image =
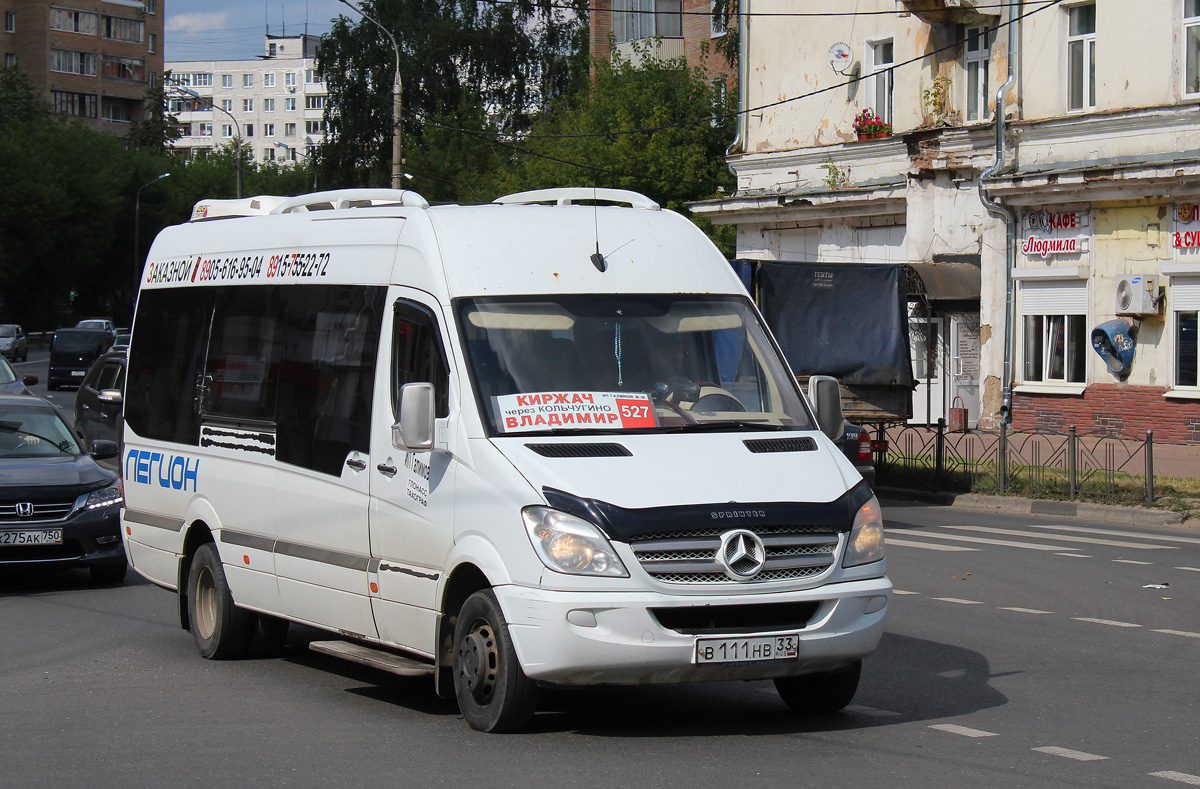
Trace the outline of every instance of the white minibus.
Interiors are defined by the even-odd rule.
[[[588,188],[540,190],[503,197],[487,205],[431,205],[413,191],[366,189],[198,203],[189,222],[159,233],[142,275],[129,353],[125,400],[123,541],[130,564],[143,576],[177,594],[181,621],[207,659],[280,649],[291,622],[329,632],[310,648],[400,674],[431,676],[438,695],[455,697],[468,724],[482,731],[512,731],[530,722],[540,687],[771,679],[793,710],[820,713],[844,708],[857,690],[862,659],[877,647],[890,597],[879,503],[834,442],[843,424],[836,380],[814,378],[806,399],[740,281],[715,246],[687,219],[634,192]]]

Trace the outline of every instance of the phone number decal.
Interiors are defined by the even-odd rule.
[[[145,283],[150,284],[179,283],[200,283],[256,280],[305,279],[326,277],[331,259],[331,253],[303,252],[281,252],[283,253],[222,257],[196,256],[149,263]]]

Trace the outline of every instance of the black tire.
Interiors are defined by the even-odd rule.
[[[509,732],[519,730],[528,724],[536,710],[536,685],[523,673],[498,602],[493,592],[488,589],[473,593],[464,603],[458,614],[454,634],[453,667],[455,695],[464,718],[473,729],[486,732]]]
[[[241,657],[245,654],[254,630],[253,614],[235,605],[215,545],[207,543],[199,547],[192,558],[187,586],[189,619],[192,633],[199,652],[206,659],[232,659]]]
[[[93,582],[102,583],[117,583],[121,582],[125,579],[127,572],[127,563],[123,561],[118,565],[96,565],[89,568],[90,575]]]
[[[283,652],[289,629],[290,621],[267,614],[257,613],[253,615],[254,621],[254,627],[248,650],[248,656],[259,658],[270,658],[279,657]]]
[[[807,714],[833,713],[841,710],[851,702],[857,690],[861,672],[862,661],[860,660],[845,668],[831,672],[780,678],[774,680],[777,691],[784,702],[795,712]]]

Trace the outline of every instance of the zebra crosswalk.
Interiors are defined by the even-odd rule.
[[[909,549],[945,552],[982,550],[982,546],[994,546],[1069,555],[1088,546],[1123,549],[1129,551],[1175,551],[1185,543],[1200,544],[1200,539],[1171,535],[1161,535],[1078,526],[1034,525],[1018,529],[960,524],[918,528],[886,528],[886,545]],[[1146,564],[1137,560],[1123,558],[1116,561],[1138,564]]]

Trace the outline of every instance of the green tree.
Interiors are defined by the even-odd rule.
[[[169,82],[172,71],[168,70],[154,86],[148,88],[145,94],[143,118],[131,121],[127,138],[131,145],[164,153],[183,134],[178,127],[179,118],[169,112],[168,98],[165,87]]]
[[[48,115],[48,106],[28,78],[27,74],[15,66],[0,67],[0,125],[42,119]]]

